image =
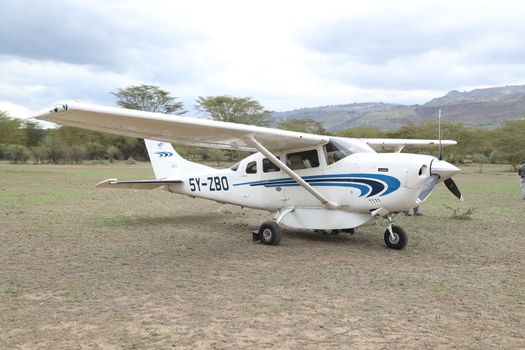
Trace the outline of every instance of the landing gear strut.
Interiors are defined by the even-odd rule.
[[[393,215],[388,215],[388,224],[387,229],[384,234],[384,239],[387,246],[392,249],[399,250],[403,249],[408,243],[408,236],[404,229],[399,226],[393,225]]]

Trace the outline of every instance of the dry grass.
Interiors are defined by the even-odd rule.
[[[470,220],[451,220],[451,211],[442,204],[454,207],[458,205],[444,188],[439,188],[422,208],[425,216],[404,218],[397,220],[410,234],[410,245],[401,252],[386,249],[383,240],[384,226],[365,227],[353,236],[325,236],[309,232],[287,230],[280,246],[272,247],[251,243],[250,231],[269,218],[268,214],[157,191],[105,190],[92,187],[103,178],[148,178],[152,175],[147,165],[125,166],[16,166],[1,164],[0,172],[0,348],[103,348],[145,349],[162,348],[289,348],[293,349],[344,348],[376,349],[397,348],[517,349],[525,347],[525,234],[525,201],[521,200],[517,175],[493,166],[480,175],[475,167],[466,169],[455,179],[467,198],[462,208],[475,210]]]

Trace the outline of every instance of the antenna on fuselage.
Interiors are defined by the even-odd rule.
[[[439,155],[438,159],[441,160],[442,160],[442,144],[441,127],[441,107],[438,112],[438,129],[439,147]]]

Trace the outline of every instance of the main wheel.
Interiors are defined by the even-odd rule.
[[[270,245],[277,245],[280,243],[282,236],[282,231],[280,227],[276,222],[272,221],[267,221],[262,224],[259,228],[258,232],[260,241],[265,244]]]
[[[392,228],[393,233],[393,237],[392,238],[388,229],[387,229],[384,234],[384,238],[385,242],[388,247],[393,249],[400,250],[404,248],[408,243],[408,235],[405,231],[405,230],[398,226],[393,225]]]

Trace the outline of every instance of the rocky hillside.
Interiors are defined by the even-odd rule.
[[[480,127],[494,127],[506,120],[519,119],[525,117],[525,85],[471,90],[467,92],[452,91],[441,97],[433,99],[422,105],[405,105],[381,103],[358,103],[310,108],[305,108],[291,111],[274,113],[274,117],[278,120],[291,118],[295,119],[309,118],[322,122],[328,130],[338,130],[358,126],[374,127],[382,129],[393,129],[410,122],[420,122],[437,118],[438,109],[442,109],[443,118],[449,121],[460,122],[466,125]]]

